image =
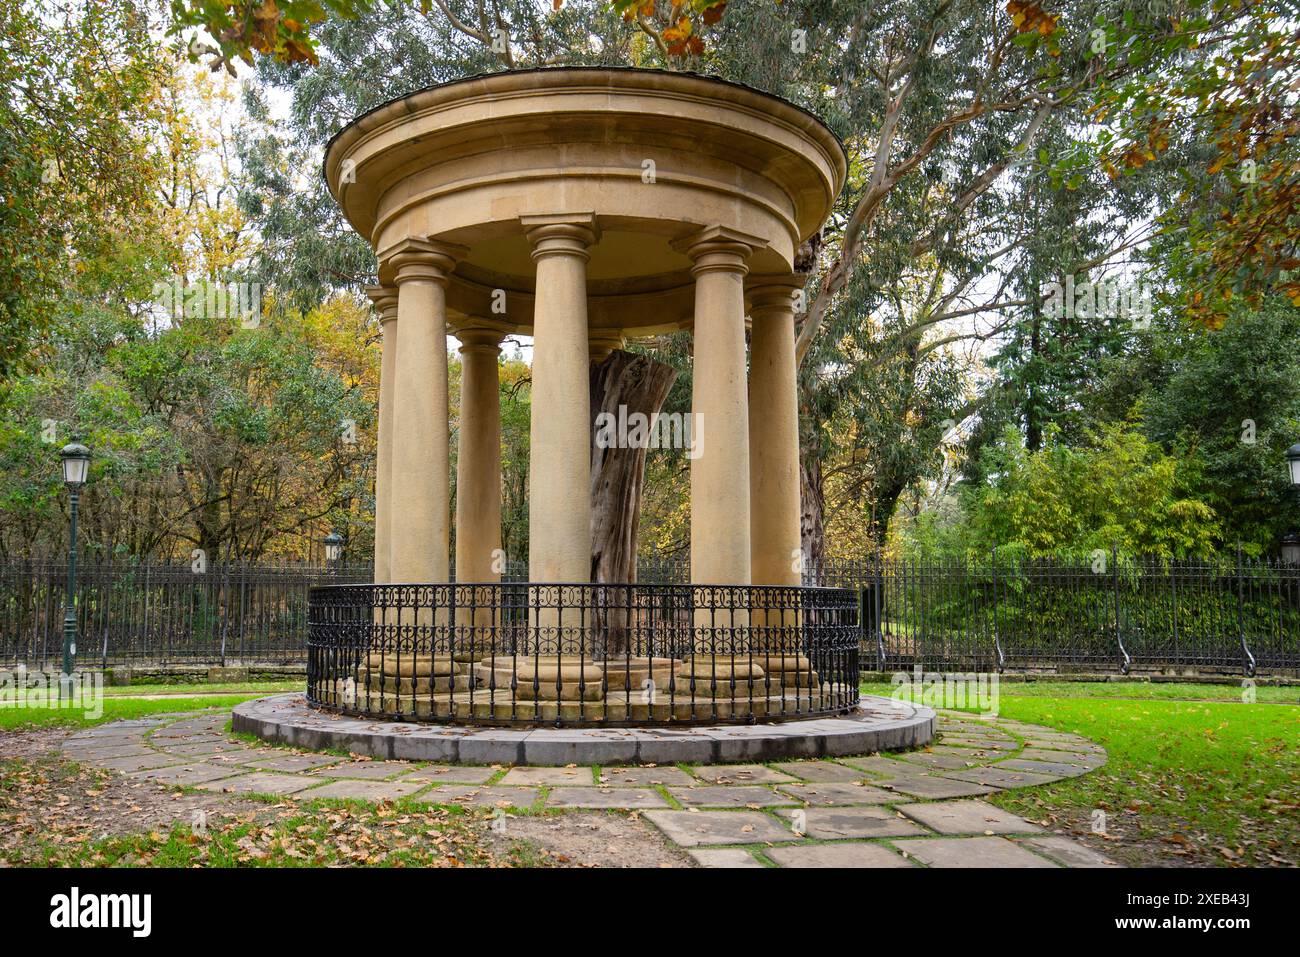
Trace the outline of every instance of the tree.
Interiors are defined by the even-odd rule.
[[[1096,138],[1060,160],[1063,168],[1076,168],[1095,160],[1113,177],[1129,176],[1166,153],[1180,157],[1183,195],[1163,213],[1166,242],[1161,250],[1178,276],[1185,308],[1195,320],[1215,327],[1223,322],[1236,298],[1246,297],[1255,306],[1273,288],[1300,304],[1300,122],[1300,46],[1292,0],[1189,0],[1158,5],[1164,17],[1142,22],[1131,16],[1095,22],[1093,41],[1110,68],[1091,95],[1090,113],[1104,127]]]
[[[1066,553],[1081,555],[1114,549],[1126,555],[1178,558],[1208,554],[1219,535],[1219,518],[1212,507],[1196,495],[1196,461],[1170,456],[1143,436],[1133,423],[1114,423],[1089,436],[1086,447],[1074,447],[1059,443],[1054,429],[1049,429],[1042,450],[1029,452],[1016,430],[1008,428],[996,452],[997,460],[986,485],[967,489],[968,532],[963,537],[971,554],[984,554],[994,546],[1032,557]]]
[[[6,92],[0,103],[0,383],[17,370],[31,367],[55,318],[65,281],[92,261],[113,258],[127,246],[147,246],[157,227],[146,198],[161,174],[151,135],[159,123],[158,85],[165,69],[165,53],[153,37],[146,7],[132,0],[111,0],[90,4],[0,0],[0,18],[4,39],[0,46],[0,84]]]
[[[945,379],[934,369],[974,361],[973,350],[1008,327],[1012,309],[1035,298],[1006,280],[1031,232],[1024,216],[1019,168],[1048,165],[1035,149],[1045,131],[1056,127],[1068,134],[1084,124],[1080,94],[1102,78],[1125,70],[1090,52],[1087,28],[1098,12],[1119,12],[1142,5],[1082,0],[1060,19],[1034,3],[1011,3],[1005,13],[975,2],[894,0],[869,11],[844,0],[734,0],[709,29],[709,43],[680,59],[656,43],[637,14],[624,21],[600,3],[568,3],[546,14],[531,3],[438,3],[423,14],[405,6],[359,10],[355,19],[323,21],[315,33],[318,64],[260,59],[259,76],[292,92],[293,149],[307,155],[354,116],[399,92],[484,70],[557,64],[623,64],[699,68],[782,95],[826,118],[842,137],[850,154],[849,185],[827,228],[801,251],[812,299],[799,331],[805,423],[805,549],[811,556],[822,553],[823,460],[833,450],[815,439],[818,423],[851,418],[857,397],[886,369],[899,380],[892,395],[916,400],[897,410],[911,433],[938,436],[980,409],[965,382],[941,403],[925,390]],[[347,232],[317,181],[299,213],[270,221],[289,245],[301,243],[316,256],[285,256],[285,261],[360,262],[319,248]],[[890,466],[909,464],[878,483],[869,479],[883,461],[862,455],[848,460],[859,473],[845,489],[880,488],[882,495],[872,509],[886,524],[898,492],[919,479],[936,452],[894,458]],[[876,432],[873,445],[888,457],[888,443]],[[498,30],[511,42],[503,55]],[[329,277],[316,275],[318,295]],[[1071,274],[1096,262],[1070,265]],[[264,208],[286,213],[289,203]],[[1077,173],[1061,185],[1076,188]]]

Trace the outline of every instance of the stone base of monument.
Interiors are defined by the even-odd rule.
[[[447,763],[560,766],[568,764],[709,763],[850,755],[921,746],[933,741],[935,714],[930,708],[868,695],[844,715],[831,717],[801,718],[754,724],[698,724],[675,727],[544,727],[561,711],[573,720],[588,721],[599,712],[610,721],[668,719],[670,712],[681,721],[708,719],[716,706],[720,722],[744,716],[744,708],[768,708],[767,719],[779,718],[783,696],[742,702],[723,700],[649,704],[611,694],[604,702],[528,702],[536,717],[514,701],[507,705],[524,724],[510,727],[481,727],[453,724],[423,725],[368,716],[350,717],[310,706],[302,694],[283,694],[236,705],[232,729],[270,741],[316,750],[339,749],[366,756]],[[487,714],[494,706],[477,693],[472,707],[465,696],[416,698],[417,707],[445,718],[449,712]],[[394,700],[390,703],[410,707],[411,699]]]
[[[355,698],[340,702],[344,708],[388,715],[395,718],[420,721],[457,721],[551,724],[559,720],[569,723],[598,724],[697,722],[792,717],[823,706],[845,691],[828,685],[813,691],[766,693],[757,682],[753,690],[742,685],[732,691],[719,687],[711,695],[706,688],[669,688],[649,696],[643,691],[602,693],[599,684],[585,689],[585,697],[579,697],[576,684],[564,687],[565,698],[556,698],[554,687],[540,686],[535,695],[532,687],[517,689],[513,696],[508,688],[493,689],[483,686],[447,694],[398,692],[393,688],[382,690],[376,685],[358,686]]]

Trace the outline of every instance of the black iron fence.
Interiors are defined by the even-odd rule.
[[[863,601],[864,666],[888,672],[920,666],[940,670],[1035,670],[1129,672],[1152,671],[1300,675],[1300,567],[1273,561],[1232,558],[1205,560],[1125,559],[1112,553],[1083,559],[896,560],[830,563],[814,577],[818,583],[858,587]]]
[[[426,585],[342,585],[312,588],[309,603],[307,694],[311,703],[368,717],[496,724],[635,725],[746,722],[846,713],[859,698],[860,604],[854,589],[789,586],[708,586],[669,584],[463,583]]]
[[[1085,561],[1060,558],[1017,561],[998,554],[977,561],[888,559],[827,562],[805,577],[805,583],[854,589],[861,601],[863,667],[892,671],[917,666],[953,670],[1036,669],[1118,671],[1174,670],[1300,675],[1300,566],[1231,557],[1196,561],[1130,560],[1111,555]],[[150,664],[301,663],[307,658],[307,589],[319,584],[370,582],[370,566],[208,564],[204,566],[90,560],[78,566],[79,661],[84,665]],[[67,569],[60,559],[0,562],[0,668],[24,662],[30,668],[58,667]],[[638,579],[647,584],[685,584],[689,577],[685,561],[641,560]],[[526,565],[511,562],[506,580],[526,580]]]
[[[77,573],[78,662],[83,666],[105,666],[138,663],[162,664],[301,663],[306,655],[307,598],[309,587],[327,582],[370,581],[373,575],[369,566],[326,567],[300,564],[161,564],[113,561],[79,562]],[[67,594],[66,561],[22,560],[0,564],[0,667],[22,664],[34,669],[59,666],[62,646],[62,623]]]

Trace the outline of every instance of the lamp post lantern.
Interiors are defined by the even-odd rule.
[[[332,573],[337,575],[338,562],[341,557],[344,543],[343,537],[336,531],[331,531],[322,541],[326,562]]]
[[[1282,538],[1280,545],[1280,556],[1283,563],[1293,565],[1300,564],[1300,533],[1293,529]],[[1296,443],[1289,448],[1286,453],[1290,482],[1294,497],[1300,497],[1300,443]]]
[[[60,683],[61,697],[69,697],[71,693],[71,679],[75,663],[77,630],[76,611],[76,580],[77,524],[80,489],[86,483],[91,455],[88,448],[78,443],[69,443],[60,452],[64,481],[70,493],[70,536],[64,628],[62,674]]]

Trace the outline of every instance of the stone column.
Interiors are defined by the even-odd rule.
[[[749,427],[747,400],[744,283],[749,256],[763,241],[723,227],[710,227],[673,245],[693,260],[694,293],[691,487],[691,581],[693,585],[749,585],[751,578]],[[694,654],[679,665],[679,677],[692,697],[766,697],[762,668],[750,657],[749,615],[744,592],[728,589],[697,588],[694,597]]]
[[[598,237],[595,215],[589,213],[521,217],[536,264],[536,290],[534,312],[534,348],[531,389],[529,575],[533,582],[587,582],[590,576],[590,418],[586,272],[588,248]]]
[[[802,286],[802,277],[790,277],[756,285],[750,290],[751,340],[749,391],[751,565],[754,585],[799,585],[801,567],[799,445],[793,296]]]
[[[797,384],[793,296],[803,286],[803,277],[793,276],[756,279],[750,290],[751,344],[749,389],[752,568],[754,585],[795,586],[801,584],[800,489]],[[758,589],[752,596],[751,647],[772,691],[779,685],[786,696],[793,695],[795,708],[808,706],[818,681],[801,649],[799,596],[784,589]]]
[[[743,282],[749,256],[763,241],[723,227],[711,227],[674,244],[694,261],[695,292],[692,418],[694,450],[691,465],[691,582],[697,584],[749,584],[751,580],[750,482],[749,420],[746,387],[745,312]]]
[[[365,289],[378,311],[382,337],[376,475],[374,548],[375,552],[374,583],[379,584],[390,582],[391,476],[392,472],[393,408],[395,385],[397,346],[397,289],[392,286],[370,286]]]
[[[391,476],[390,577],[394,583],[435,583],[449,580],[449,448],[447,334],[445,292],[446,279],[462,249],[444,244],[410,239],[391,258],[398,289],[398,314],[402,343],[397,353]]]
[[[460,427],[458,444],[455,565],[457,582],[491,582],[500,580],[499,566],[496,561],[501,547],[500,449],[501,441],[498,358],[502,332],[484,327],[459,329],[461,366]]]

